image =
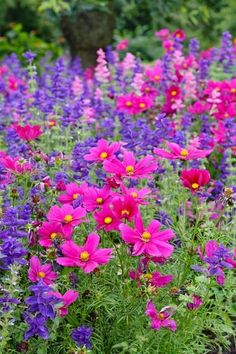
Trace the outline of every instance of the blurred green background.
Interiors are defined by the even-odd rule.
[[[202,49],[219,44],[221,33],[226,30],[236,37],[236,0],[84,0],[1,0],[0,27],[0,56],[14,52],[20,55],[28,49],[38,52],[38,59],[49,50],[54,58],[66,50],[69,50],[72,56],[80,55],[85,66],[91,65],[95,59],[94,53],[98,47],[105,47],[109,44],[116,43],[123,38],[129,38],[129,51],[139,55],[144,60],[150,61],[160,55],[161,51],[160,44],[153,34],[162,28],[173,30],[180,28],[186,31],[188,39],[196,37],[200,40]]]

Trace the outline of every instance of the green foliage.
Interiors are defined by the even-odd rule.
[[[22,54],[30,49],[32,51],[37,53],[37,60],[44,56],[46,52],[51,52],[53,58],[55,58],[61,54],[62,52],[61,48],[56,44],[52,43],[48,43],[41,39],[31,32],[31,33],[26,32],[22,30],[22,24],[14,24],[10,30],[6,32],[5,36],[0,38],[0,58],[7,54],[16,53],[23,61]]]

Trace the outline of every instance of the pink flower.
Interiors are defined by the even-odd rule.
[[[136,101],[136,97],[134,93],[130,93],[130,94],[122,96],[117,97],[117,110],[127,113],[131,114],[136,114],[137,110]]]
[[[62,317],[66,316],[68,313],[68,307],[77,300],[78,296],[79,296],[79,292],[70,289],[63,295],[58,292],[49,291],[48,295],[53,295],[57,298],[60,299],[63,304],[62,306],[58,307],[59,312],[59,316]]]
[[[178,41],[183,41],[186,37],[186,35],[184,31],[180,29],[176,29],[174,33],[171,35],[175,38],[177,38],[180,40]]]
[[[193,310],[197,309],[202,306],[204,302],[203,301],[199,296],[195,295],[193,295],[193,300],[192,302],[187,304],[187,306],[189,310]]]
[[[136,203],[133,197],[129,196],[127,196],[123,198],[114,198],[112,202],[113,210],[118,219],[125,219],[129,221],[133,219],[136,215],[138,211],[138,208]]]
[[[60,223],[50,222],[44,222],[37,232],[40,237],[39,238],[39,244],[44,247],[48,248],[54,245],[55,242],[60,243],[67,239],[68,239],[72,238],[70,237],[72,236],[64,235],[63,227]]]
[[[89,187],[85,190],[84,195],[83,204],[87,211],[94,211],[96,208],[100,208],[108,204],[111,199],[112,192],[108,186],[105,186],[101,189],[93,187]]]
[[[42,133],[42,132],[39,125],[32,126],[28,125],[24,126],[24,127],[17,125],[16,127],[16,131],[20,138],[26,141],[34,140],[39,137]]]
[[[37,282],[40,280],[47,285],[48,285],[52,284],[55,279],[57,278],[57,274],[53,271],[52,270],[52,266],[49,264],[41,265],[39,258],[36,256],[32,256],[30,260],[30,267],[28,273],[28,278],[33,282]]]
[[[85,243],[84,246],[79,246],[72,241],[68,241],[64,243],[61,247],[62,252],[65,257],[61,257],[57,258],[57,263],[64,266],[73,267],[80,267],[86,274],[91,272],[100,265],[106,264],[111,258],[112,249],[106,248],[101,249],[97,249],[100,239],[98,235],[94,233],[89,234]]]
[[[112,159],[113,158],[115,153],[120,149],[121,145],[120,143],[116,142],[114,142],[110,144],[109,143],[108,141],[104,139],[100,139],[96,147],[90,149],[90,153],[84,156],[84,159],[88,161],[103,162],[106,160]]]
[[[76,200],[80,197],[79,196],[83,195],[88,186],[86,182],[81,182],[83,183],[79,186],[75,183],[70,183],[66,185],[66,192],[65,194],[61,194],[58,198],[58,201],[63,204],[71,204]]]
[[[154,286],[156,288],[164,287],[173,280],[173,275],[169,274],[164,276],[160,273],[159,272],[147,273],[144,274],[142,273],[138,270],[139,271],[131,271],[129,272],[129,276],[133,279],[137,281],[137,284],[138,288],[141,284],[141,281],[148,285]]]
[[[125,150],[122,162],[115,158],[110,161],[105,161],[103,166],[106,172],[115,174],[119,178],[123,177],[134,178],[150,178],[150,174],[154,172],[157,168],[157,164],[152,156],[148,155],[142,159],[136,162],[135,157],[133,153]]]
[[[94,213],[94,218],[96,221],[98,225],[97,224],[97,229],[104,228],[105,232],[106,231],[118,230],[119,228],[120,221],[113,211],[111,209],[109,206],[105,205],[101,211],[97,212]]]
[[[61,224],[63,228],[63,232],[66,237],[67,237],[71,236],[73,232],[73,228],[83,222],[84,222],[83,218],[86,214],[86,210],[82,207],[78,207],[74,209],[71,205],[67,204],[66,204],[61,207],[61,208],[56,205],[52,206],[49,211],[47,215],[47,219],[51,222],[55,222]]]
[[[151,190],[147,188],[143,188],[139,189],[135,188],[127,188],[122,182],[121,187],[121,189],[124,196],[130,196],[134,199],[137,204],[144,205],[148,204],[148,202],[146,200],[151,192]]]
[[[165,28],[164,28],[160,30],[156,32],[155,31],[155,36],[161,40],[167,39],[170,35],[169,29]]]
[[[188,107],[188,111],[193,114],[199,115],[202,114],[210,109],[210,105],[206,103],[204,103],[204,104],[199,101],[196,102]]]
[[[197,192],[199,189],[209,183],[211,177],[209,172],[207,170],[201,169],[190,169],[188,170],[184,170],[181,172],[181,176],[180,176],[183,186],[190,189],[193,193]]]
[[[129,40],[128,39],[124,39],[122,40],[117,44],[116,49],[118,51],[123,51],[127,49],[129,44]]]
[[[170,319],[172,316],[174,312],[174,308],[169,306],[167,306],[161,309],[160,312],[157,311],[155,306],[151,300],[149,300],[147,304],[145,313],[151,320],[151,328],[154,330],[159,330],[161,327],[168,328],[172,331],[176,331],[176,323],[175,321]]]
[[[0,161],[7,171],[8,171],[15,174],[23,174],[32,172],[33,168],[32,164],[28,162],[24,159],[19,157],[13,158],[10,156],[6,156],[1,158],[0,157]]]
[[[140,213],[136,218],[135,225],[135,229],[133,229],[129,226],[125,224],[121,224],[119,227],[121,234],[122,239],[127,243],[133,245],[133,256],[138,256],[142,254],[151,256],[168,258],[173,252],[174,247],[167,242],[174,237],[174,232],[170,229],[160,230],[161,224],[157,220],[153,220],[148,227],[144,228],[143,222]]]
[[[162,69],[160,64],[155,65],[152,69],[148,68],[145,73],[149,80],[150,80],[156,83],[159,83],[160,79],[161,81],[162,75]]]
[[[167,151],[163,149],[157,148],[154,149],[154,153],[158,155],[159,157],[168,159],[173,160],[171,159],[190,160],[204,158],[208,155],[213,151],[212,149],[208,150],[203,150],[197,149],[193,147],[189,147],[189,149],[184,148],[180,147],[180,145],[166,141],[166,144],[170,151],[170,152]]]

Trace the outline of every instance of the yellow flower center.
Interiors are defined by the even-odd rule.
[[[140,103],[139,106],[141,108],[145,108],[146,106],[146,104],[144,103]]]
[[[189,154],[187,149],[182,149],[180,153],[180,155],[184,157],[188,156],[188,154]]]
[[[51,234],[50,237],[52,240],[56,238],[57,236],[57,232],[56,234],[55,232]]]
[[[65,215],[64,220],[66,222],[71,222],[73,220],[72,216],[68,214],[69,215]]]
[[[73,199],[76,200],[78,198],[79,194],[78,193],[74,193],[76,194],[73,194]]]
[[[126,104],[127,107],[131,107],[132,106],[132,102],[131,101],[127,101]]]
[[[139,195],[135,192],[131,192],[130,194],[133,198],[137,198],[138,196]]]
[[[101,153],[100,154],[100,158],[105,159],[106,159],[108,155],[107,152],[103,152]]]
[[[121,215],[124,216],[129,216],[130,214],[131,213],[127,210],[122,210]]]
[[[103,202],[103,198],[99,197],[96,199],[97,204],[102,204]]]
[[[163,320],[165,317],[163,313],[159,313],[158,315],[158,319]]]
[[[157,82],[158,81],[160,80],[160,76],[159,75],[155,75],[154,78]]]
[[[132,175],[134,172],[134,167],[130,165],[129,164],[126,168],[126,171],[127,175]]]
[[[81,251],[80,258],[81,260],[85,262],[88,261],[88,260],[90,256],[88,252],[87,251],[83,251],[82,253]]]
[[[142,236],[142,240],[145,242],[148,242],[150,240],[151,236],[152,235],[148,232],[147,231],[143,232]]]
[[[226,112],[224,115],[225,118],[228,118],[229,116],[228,112],[227,114]]]
[[[49,121],[49,126],[55,126],[55,122],[53,121]]]
[[[177,91],[173,90],[172,92],[171,90],[171,95],[174,96],[175,96],[177,95]]]
[[[192,186],[193,189],[198,189],[199,188],[199,184],[197,183],[193,183]]]
[[[111,224],[112,222],[112,218],[110,217],[105,217],[104,222],[106,224]]]
[[[154,276],[150,273],[148,273],[144,275],[144,278],[148,280],[151,280],[153,277]]]
[[[45,278],[45,275],[47,275],[43,272],[39,272],[38,275],[38,277],[43,278]]]
[[[231,91],[231,93],[236,93],[236,88],[232,88]]]

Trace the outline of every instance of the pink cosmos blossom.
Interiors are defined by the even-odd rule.
[[[190,189],[193,193],[197,192],[199,189],[209,183],[211,177],[209,172],[207,170],[203,169],[190,169],[188,170],[184,170],[181,172],[181,176],[180,176],[183,186]]]
[[[67,291],[65,291],[67,292],[63,295],[58,292],[54,292],[52,291],[48,292],[48,295],[53,295],[57,298],[60,299],[63,304],[62,306],[58,307],[59,312],[59,316],[62,317],[66,316],[68,313],[68,307],[78,299],[79,294],[80,293],[71,289]]]
[[[153,156],[149,155],[143,158],[136,162],[135,157],[133,153],[125,150],[122,162],[115,158],[110,161],[105,161],[103,165],[104,169],[107,173],[111,173],[116,175],[119,178],[125,177],[130,178],[150,178],[150,174],[154,172],[157,168],[157,164],[154,160]]]
[[[171,35],[175,38],[178,38],[179,41],[183,41],[186,37],[186,35],[184,31],[180,29],[176,29],[174,33]]]
[[[129,275],[132,279],[137,281],[137,285],[138,287],[141,286],[141,282],[143,282],[147,285],[150,285],[156,287],[154,288],[159,288],[164,287],[171,282],[172,282],[173,278],[173,275],[169,274],[167,275],[163,275],[159,272],[156,271],[152,273],[146,273],[144,274],[138,270],[139,271],[131,271],[130,270]]]
[[[32,164],[27,161],[23,158],[19,157],[13,158],[10,156],[6,156],[1,158],[0,157],[0,161],[1,163],[7,171],[8,171],[15,174],[20,174],[31,173],[33,169],[33,168]]]
[[[130,93],[132,94],[117,97],[117,109],[123,112],[125,112],[131,114],[138,114],[148,109],[153,106],[153,102],[152,97],[150,97],[146,95],[141,96],[137,96],[133,93]]]
[[[130,196],[134,199],[137,204],[143,205],[147,205],[148,203],[146,200],[151,192],[151,190],[147,188],[143,188],[139,189],[135,188],[127,188],[122,182],[121,187],[121,189],[124,196]]]
[[[163,149],[158,148],[154,148],[154,153],[158,155],[159,157],[168,159],[172,160],[173,159],[188,160],[192,160],[202,158],[204,158],[210,154],[213,150],[214,149],[204,150],[197,149],[193,147],[189,147],[189,149],[184,148],[180,147],[180,145],[166,141],[166,144],[170,151],[170,152],[167,151]]]
[[[102,209],[101,211],[97,212],[94,213],[94,218],[96,221],[98,225],[97,224],[97,229],[104,228],[105,232],[106,231],[118,230],[119,228],[120,221],[119,219],[111,209],[109,206],[105,205]]]
[[[174,313],[174,308],[170,306],[167,306],[161,309],[160,312],[157,311],[155,306],[151,300],[149,300],[147,304],[145,313],[151,320],[151,328],[154,330],[159,330],[161,327],[168,328],[172,331],[176,331],[176,323],[175,321],[170,319]]]
[[[174,51],[174,42],[171,40],[164,40],[162,46],[163,44],[163,48],[164,48],[166,53],[170,53],[170,52]]]
[[[129,221],[133,219],[136,215],[138,211],[137,203],[135,202],[134,198],[130,196],[125,196],[127,197],[119,198],[114,198],[112,202],[113,210],[114,214],[116,215],[118,219],[125,219]]]
[[[216,112],[214,113],[214,117],[218,119],[223,119],[232,118],[236,117],[236,107],[235,103],[230,103],[226,102],[228,103],[222,103],[218,104],[216,108]]]
[[[160,230],[161,224],[156,220],[152,220],[148,227],[145,228],[140,214],[138,214],[135,221],[135,229],[133,229],[129,226],[125,224],[121,224],[119,227],[121,234],[122,239],[127,243],[133,245],[133,256],[138,256],[142,254],[157,257],[163,257],[167,258],[173,253],[174,247],[167,242],[174,237],[174,232],[170,229]]]
[[[39,236],[39,244],[44,247],[48,248],[54,245],[54,242],[58,242],[60,243],[67,239],[67,240],[71,238],[71,235],[67,236],[64,233],[62,225],[60,223],[50,222],[44,222],[40,228],[38,229],[37,233]]]
[[[148,68],[145,73],[149,80],[150,80],[156,83],[159,83],[162,77],[162,71],[161,64],[159,63],[152,68]]]
[[[167,39],[170,35],[169,29],[165,28],[164,28],[160,30],[156,32],[155,31],[155,36],[161,40],[163,40]]]
[[[70,183],[66,185],[66,192],[65,194],[61,194],[58,198],[58,201],[63,204],[71,204],[81,196],[83,195],[88,186],[86,182],[82,182],[82,183],[80,186],[76,183]]]
[[[29,141],[34,140],[39,137],[42,133],[42,132],[39,125],[30,126],[30,125],[23,126],[17,125],[16,128],[15,127],[17,133],[22,140]]]
[[[57,258],[57,263],[64,266],[71,267],[78,267],[82,268],[85,273],[89,273],[91,272],[100,265],[106,264],[111,258],[112,249],[108,248],[98,249],[97,248],[99,244],[100,238],[97,234],[93,233],[89,234],[85,243],[83,246],[79,246],[72,241],[68,241],[64,243],[61,247],[62,252],[64,257]]]
[[[112,193],[109,187],[110,186],[105,186],[101,189],[93,187],[89,187],[85,190],[84,194],[83,205],[87,211],[94,211],[95,209],[103,207],[103,206],[108,204],[111,199],[112,195]]]
[[[196,101],[196,102],[188,107],[188,111],[193,114],[199,115],[202,114],[210,109],[210,105],[207,103],[201,103],[200,101]]]
[[[202,306],[204,302],[203,301],[199,296],[195,295],[193,295],[193,301],[187,304],[187,306],[189,310],[193,310],[197,309]]]
[[[55,279],[57,278],[57,274],[53,271],[52,272],[52,268],[51,264],[47,264],[41,265],[39,258],[36,256],[32,256],[30,260],[30,267],[28,273],[28,278],[33,282],[38,282],[40,279],[44,284],[48,285],[52,284]]]
[[[106,160],[112,159],[113,158],[115,153],[120,149],[121,145],[120,143],[116,142],[110,143],[106,140],[104,139],[100,139],[97,144],[97,146],[90,149],[90,153],[84,156],[84,159],[88,161],[103,162]]]
[[[129,44],[129,40],[128,39],[124,39],[122,40],[117,44],[116,49],[118,51],[123,51],[127,49]]]
[[[71,236],[73,232],[73,228],[83,222],[84,222],[84,219],[83,219],[86,214],[86,210],[82,207],[78,207],[74,209],[71,205],[67,204],[64,204],[61,208],[56,205],[52,206],[49,211],[47,215],[47,219],[51,222],[55,222],[61,224],[63,228],[63,232],[66,237],[67,237]]]

